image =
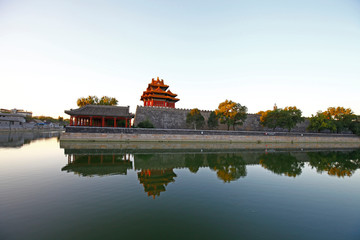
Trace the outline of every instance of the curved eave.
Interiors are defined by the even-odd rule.
[[[154,98],[159,99],[163,99],[170,100],[176,102],[180,100],[181,99],[174,98],[169,96],[155,95],[150,95],[152,96],[145,97],[142,99],[147,98],[152,99]]]

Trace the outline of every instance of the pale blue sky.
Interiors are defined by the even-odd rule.
[[[206,1],[135,0],[127,1],[66,1],[34,0],[30,1],[0,0],[0,79],[1,83],[0,108],[18,108],[33,111],[34,115],[65,116],[64,109],[76,108],[76,98],[91,95],[116,97],[121,105],[129,105],[134,113],[137,105],[141,105],[140,96],[152,78],[159,76],[180,99],[176,106],[180,108],[195,108],[213,111],[224,99],[230,99],[248,107],[250,113],[271,109],[275,102],[280,107],[297,105],[307,117],[331,106],[351,107],[356,114],[360,114],[359,94],[360,86],[360,0],[312,0],[294,1],[290,0]]]

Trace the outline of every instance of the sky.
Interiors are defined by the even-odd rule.
[[[14,108],[32,111],[34,115],[60,116],[68,117],[63,110],[75,108],[77,99],[91,95],[116,97],[120,106],[130,106],[130,111],[135,113],[137,105],[143,105],[139,98],[153,78],[160,77],[181,100],[175,104],[177,108],[213,110],[226,99],[245,105],[250,113],[271,109],[275,103],[279,107],[296,106],[302,110],[304,116],[310,116],[320,110],[325,111],[328,107],[341,106],[352,109],[356,114],[360,114],[359,94],[360,86],[360,0],[304,0],[300,1],[280,0],[215,1],[209,0],[136,0],[122,1],[64,0],[60,1],[42,0],[0,0],[0,108],[10,109]]]

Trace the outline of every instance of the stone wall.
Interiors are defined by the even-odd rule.
[[[356,148],[360,148],[360,137],[350,134],[331,134],[295,133],[280,133],[268,134],[260,132],[250,131],[251,132],[237,131],[218,131],[202,130],[158,129],[149,129],[109,128],[82,127],[67,127],[66,132],[62,134],[60,140],[63,141],[78,141],[111,142],[162,142],[166,143],[175,142],[184,142],[195,143],[199,142],[208,143],[226,144],[243,143],[287,143],[291,144],[304,143],[313,143],[312,148],[317,148],[317,143],[333,143],[342,144],[343,147],[350,146]]]
[[[156,128],[165,129],[192,129],[192,127],[186,124],[186,118],[187,114],[192,110],[190,109],[177,109],[161,107],[152,107],[138,106],[136,110],[134,122],[134,126],[137,126],[141,121],[149,120]],[[245,131],[273,131],[273,129],[267,129],[260,125],[260,115],[256,114],[248,114],[247,118],[242,126],[236,126],[234,130]],[[309,120],[305,120],[305,122],[298,124],[291,132],[305,132],[309,124]],[[201,114],[205,119],[205,125],[202,129],[209,129],[207,125],[207,121],[210,115],[211,111],[206,111],[200,110]],[[219,124],[216,130],[227,130],[227,125],[223,124]],[[284,132],[289,130],[286,129],[276,128],[275,131],[280,132]]]

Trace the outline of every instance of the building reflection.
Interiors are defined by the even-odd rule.
[[[137,173],[140,184],[142,184],[147,195],[153,197],[154,200],[156,196],[157,197],[161,195],[159,194],[166,191],[166,186],[170,183],[176,181],[173,179],[177,176],[173,171],[173,169],[169,169],[155,170],[148,169],[146,170],[141,170],[141,171]]]
[[[56,137],[59,139],[61,132],[59,131],[28,131],[10,132],[12,131],[2,132],[0,130],[0,148],[19,148],[23,146],[24,145],[29,144],[33,141],[41,139],[53,138]]]
[[[83,176],[94,176],[117,175],[126,175],[128,170],[132,168],[132,163],[130,160],[130,154],[118,155],[112,154],[101,153],[92,155],[82,154],[76,154],[68,155],[68,164],[62,168],[62,171],[72,172],[78,175]]]
[[[96,149],[73,148],[64,150],[68,158],[68,164],[62,168],[62,171],[71,172],[77,175],[85,177],[115,175],[127,175],[128,171],[135,171],[138,181],[143,187],[145,193],[150,197],[155,199],[165,192],[170,183],[175,183],[177,176],[176,169],[186,169],[195,174],[199,172],[201,168],[207,168],[216,173],[217,178],[225,183],[236,181],[247,176],[247,165],[259,165],[275,174],[284,176],[293,177],[300,176],[307,161],[311,167],[316,169],[318,173],[326,172],[330,175],[339,177],[352,176],[357,169],[360,168],[360,150],[352,151],[324,152],[305,152],[301,151],[285,152],[244,151],[240,152],[190,152],[184,153],[178,152],[142,150],[133,149],[129,150],[119,148],[115,149],[100,148]]]

